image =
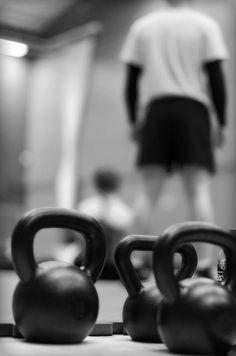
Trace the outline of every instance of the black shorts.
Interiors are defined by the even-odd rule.
[[[145,122],[140,133],[140,142],[138,150],[137,163],[138,167],[149,165],[163,165],[169,173],[174,168],[189,165],[195,165],[200,166],[212,173],[215,171],[215,165],[211,141],[210,122],[208,108],[201,103],[191,99],[179,97],[171,97],[169,98],[155,99],[148,105]]]

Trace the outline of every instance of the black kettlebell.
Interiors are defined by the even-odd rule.
[[[53,343],[79,343],[91,332],[97,317],[99,305],[97,292],[94,285],[102,270],[105,258],[105,237],[99,224],[93,219],[87,216],[79,214],[77,211],[57,208],[40,208],[31,211],[21,218],[15,227],[12,237],[12,256],[14,267],[20,279],[13,296],[13,314],[16,325],[23,337],[30,341]],[[47,228],[60,228],[71,229],[83,234],[86,242],[86,254],[84,263],[80,268],[66,263],[55,261],[43,262],[38,265],[35,260],[33,249],[33,243],[36,233],[40,230]]]
[[[227,277],[227,269],[228,271],[227,265],[227,261],[228,259],[227,254],[227,250],[221,249],[219,253],[217,265],[217,274],[216,278],[218,282],[222,283]],[[236,231],[235,229],[231,229],[231,231],[236,237]]]
[[[155,243],[155,247],[153,255],[154,272],[157,284],[164,298],[160,307],[158,317],[158,326],[161,337],[163,341],[171,352],[186,354],[226,354],[236,342],[236,304],[234,295],[236,291],[236,242],[235,237],[232,232],[215,224],[196,222],[188,222],[174,225],[168,228]],[[181,282],[177,281],[173,271],[173,253],[184,243],[190,242],[205,242],[215,244],[224,248],[227,252],[229,259],[227,279],[222,285],[213,279],[203,277],[199,278],[187,279]]]
[[[124,326],[128,334],[134,341],[151,342],[161,342],[156,323],[156,316],[162,297],[155,284],[147,286],[143,286],[133,265],[131,259],[131,253],[136,250],[143,251],[154,251],[154,244],[157,238],[156,236],[150,236],[130,235],[121,240],[115,251],[115,264],[121,280],[123,283],[129,295],[126,300],[124,305],[122,314]],[[182,255],[182,264],[178,274],[178,278],[183,278],[190,277],[194,272],[197,265],[197,256],[194,248],[190,245],[187,245],[180,248],[178,252]]]

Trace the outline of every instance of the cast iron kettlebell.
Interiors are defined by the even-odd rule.
[[[93,219],[87,216],[79,214],[77,211],[57,208],[40,208],[31,211],[21,218],[15,227],[12,237],[12,257],[15,269],[20,279],[13,296],[13,314],[16,325],[23,337],[30,341],[53,343],[79,343],[91,332],[97,317],[99,305],[97,292],[94,285],[102,270],[105,258],[105,237],[99,224]],[[33,249],[33,243],[36,233],[40,230],[47,228],[60,228],[71,229],[83,234],[86,242],[86,255],[84,263],[80,268],[66,263],[55,261],[43,262],[38,265],[35,260]]]
[[[226,354],[236,342],[236,304],[234,295],[236,291],[236,242],[235,237],[232,232],[215,224],[196,222],[188,222],[174,225],[167,229],[156,242],[153,257],[154,272],[157,284],[164,298],[159,310],[158,321],[158,326],[161,337],[163,341],[171,352],[187,354]],[[173,272],[173,253],[184,243],[190,242],[205,242],[219,245],[228,251],[229,261],[227,278],[223,286],[214,279],[206,278],[198,278],[188,279],[178,282]]]
[[[143,251],[154,251],[154,244],[157,238],[156,236],[150,236],[130,235],[121,240],[115,251],[115,262],[120,278],[124,285],[129,295],[126,300],[124,305],[122,314],[124,326],[128,334],[134,341],[151,342],[161,342],[161,340],[157,330],[156,319],[157,312],[162,298],[155,284],[148,286],[143,286],[133,265],[131,259],[131,253],[136,250]],[[180,269],[178,272],[178,278],[183,278],[190,277],[194,272],[197,265],[197,256],[194,248],[190,245],[186,245],[182,247],[178,251],[182,256],[182,264]]]
[[[227,254],[227,250],[221,249],[219,253],[217,264],[217,274],[216,278],[218,282],[222,283],[227,277],[227,269],[228,271],[227,265],[227,261],[228,259]],[[229,230],[236,236],[236,230],[234,229]]]

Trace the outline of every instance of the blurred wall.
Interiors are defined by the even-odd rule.
[[[93,59],[93,52],[96,35],[90,35],[78,41],[68,43],[56,50],[49,51],[36,58],[13,58],[6,56],[1,56],[1,113],[1,169],[2,173],[0,181],[0,218],[3,223],[0,227],[0,253],[2,243],[10,235],[15,224],[22,214],[37,207],[62,205],[62,197],[64,193],[64,202],[70,194],[72,201],[77,194],[77,189],[73,190],[72,185],[77,179],[78,158],[80,129],[83,123],[84,110],[87,102],[88,80]],[[36,249],[39,256],[49,251],[58,237],[53,230],[46,232],[47,238],[36,239]],[[59,175],[60,168],[60,181],[56,190],[56,185]]]
[[[26,127],[26,118],[25,113],[26,101],[28,93],[29,67],[29,63],[22,59],[4,56],[0,56],[0,173],[0,241],[11,233],[12,226],[19,217],[21,213],[21,209],[24,204],[25,195],[24,174],[24,139]]]

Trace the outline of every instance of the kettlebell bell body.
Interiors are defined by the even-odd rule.
[[[228,352],[236,342],[236,303],[232,291],[235,291],[236,285],[236,279],[233,272],[236,267],[236,242],[234,242],[232,232],[212,224],[196,222],[175,224],[165,231],[156,243],[153,256],[154,272],[157,284],[163,296],[163,300],[160,307],[158,315],[158,326],[159,332],[163,341],[171,352],[187,354],[224,354]],[[229,278],[226,285],[222,285],[213,279],[205,278],[200,278],[188,279],[178,282],[173,273],[173,266],[172,261],[174,251],[183,243],[188,243],[190,242],[203,242],[214,243],[230,250],[232,259],[231,261]]]
[[[131,254],[134,250],[145,251],[153,251],[155,242],[157,238],[156,236],[148,236],[132,235],[124,238],[117,247],[115,253],[115,263],[121,279],[129,295],[126,300],[123,307],[122,315],[124,326],[128,334],[134,341],[149,342],[161,342],[161,339],[157,329],[156,321],[156,317],[160,302],[162,301],[162,296],[154,283],[144,287],[139,278],[131,261]],[[181,247],[180,251],[183,261],[182,266],[179,272],[179,278],[189,277],[195,270],[197,263],[197,256],[195,250],[191,245]]]
[[[156,316],[160,302],[161,302],[162,298],[158,290],[155,285],[151,285],[143,289],[139,293],[132,297],[133,296],[128,297],[125,302],[122,313],[124,326],[128,334],[134,341],[156,343],[160,343],[161,339],[157,329],[156,320]]]
[[[105,237],[99,224],[93,219],[72,210],[52,208],[34,209],[26,215],[17,223],[12,236],[12,256],[15,269],[19,276],[20,280],[14,292],[12,305],[15,322],[22,335],[29,341],[52,343],[80,343],[91,331],[97,318],[99,306],[98,294],[94,285],[102,270],[105,258]],[[72,229],[83,234],[86,241],[87,249],[84,265],[80,267],[57,261],[50,261],[36,264],[33,253],[33,241],[37,232],[42,229],[51,227]]]

